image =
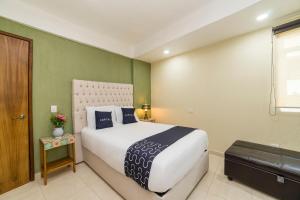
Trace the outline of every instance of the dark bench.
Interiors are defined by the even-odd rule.
[[[235,179],[249,186],[282,200],[300,200],[300,153],[280,148],[263,145],[242,141],[236,141],[225,153],[225,168],[224,173],[230,180]]]

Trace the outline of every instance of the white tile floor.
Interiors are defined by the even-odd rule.
[[[63,170],[49,176],[48,185],[44,186],[39,176],[36,180],[0,196],[0,200],[78,200],[122,200],[122,198],[115,192],[86,165],[84,163],[77,165],[77,171],[75,174],[69,169]],[[233,181],[228,181],[226,177],[223,175],[224,165],[223,158],[214,155],[210,155],[210,164],[209,171],[200,182],[187,200],[270,200],[274,199],[259,192]]]

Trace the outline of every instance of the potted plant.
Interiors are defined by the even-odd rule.
[[[62,136],[64,132],[63,128],[66,121],[66,119],[65,115],[61,114],[55,114],[57,115],[52,115],[50,119],[50,120],[54,127],[53,132],[53,136],[56,137],[60,137]]]

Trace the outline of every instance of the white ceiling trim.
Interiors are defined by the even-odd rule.
[[[237,12],[231,15],[218,20],[181,37],[166,43],[160,47],[154,48],[137,58],[139,59],[153,63],[167,58],[181,54],[188,51],[212,44],[243,34],[260,29],[277,25],[291,21],[295,19],[299,19],[300,7],[300,0],[284,0],[286,1],[277,0],[267,1],[269,0],[264,0],[240,12]],[[268,19],[262,22],[257,22],[255,17],[266,12],[271,13]],[[168,55],[163,55],[163,51],[167,48],[171,50]]]
[[[129,44],[124,43],[108,36],[97,33],[64,20],[52,15],[32,6],[29,6],[21,2],[12,0],[0,0],[1,5],[0,8],[0,16],[7,18],[38,29],[66,38],[82,43],[89,45],[125,56],[132,58],[133,56],[133,47]]]
[[[143,55],[166,44],[171,41],[173,41],[182,37],[205,26],[241,10],[254,4],[262,0],[233,0],[229,1],[219,0],[212,0],[201,8],[180,20],[170,25],[164,29],[152,34],[151,38],[145,38],[140,44],[129,44],[111,37],[75,24],[53,15],[42,10],[41,9],[17,0],[0,0],[1,4],[0,9],[0,15],[7,18],[44,31],[63,37],[82,43],[86,44],[132,58],[142,58]]]
[[[169,20],[165,28],[150,33],[143,36],[139,43],[124,39],[118,38],[118,35],[128,34],[128,30],[121,29],[113,34],[113,31],[102,30],[101,23],[93,25],[76,24],[76,17],[72,22],[72,18],[66,19],[33,4],[26,3],[26,0],[0,0],[0,16],[13,20],[37,29],[41,30],[82,43],[132,58],[136,58],[144,61],[153,62],[210,44],[251,31],[271,25],[275,20],[291,13],[296,12],[300,9],[300,0],[216,0],[200,1],[207,3],[200,4],[197,10],[181,16],[178,21]],[[261,23],[256,22],[255,17],[259,14],[267,11],[272,11],[269,19]],[[135,5],[135,0],[125,0],[122,5]],[[147,23],[149,20],[148,14],[137,21]],[[170,48],[170,54],[166,55],[162,53],[165,48]],[[117,26],[119,22],[113,21],[113,26]],[[146,0],[145,0],[144,9],[148,9]],[[125,26],[125,29],[133,28],[134,22],[130,27]],[[159,0],[157,0],[155,5],[159,4]],[[112,3],[119,4],[116,0]],[[86,17],[94,17],[89,15]]]
[[[206,26],[226,17],[231,15],[244,9],[257,3],[262,0],[232,0],[228,1],[220,0],[211,0],[211,2],[194,12],[173,24],[172,24],[139,44],[135,45],[134,50],[134,57],[140,57],[145,54],[152,50],[160,47],[172,41],[180,38]]]

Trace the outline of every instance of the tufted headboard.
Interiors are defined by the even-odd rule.
[[[82,162],[81,141],[80,131],[87,125],[86,114],[86,106],[101,106],[110,105],[129,106],[133,106],[133,85],[131,84],[110,83],[106,82],[101,82],[81,80],[73,80],[72,85],[72,107],[73,129],[76,136],[76,162]]]

